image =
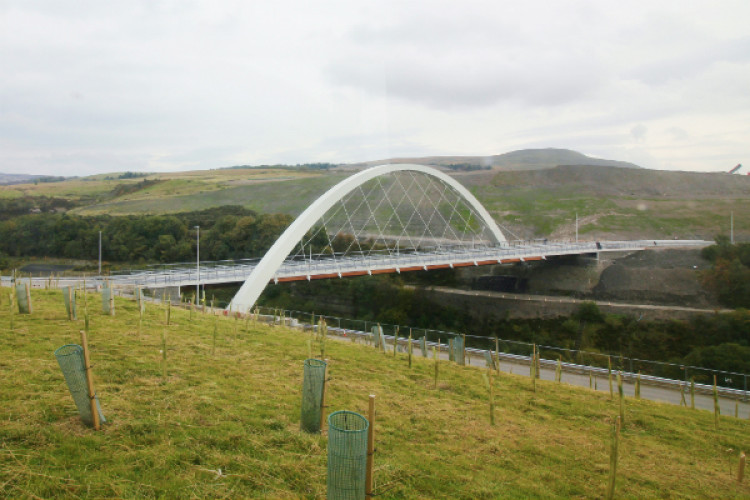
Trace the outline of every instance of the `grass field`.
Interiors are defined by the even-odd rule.
[[[10,330],[8,289],[2,289],[0,363],[3,379],[0,394],[0,497],[124,498],[141,497],[224,497],[309,498],[325,496],[327,436],[303,434],[299,427],[303,359],[309,358],[309,333],[237,320],[173,309],[168,327],[164,309],[149,303],[140,333],[135,302],[117,298],[115,317],[102,315],[99,295],[87,295],[91,321],[89,341],[98,395],[108,422],[99,433],[82,425],[52,352],[66,343],[78,343],[83,321],[67,322],[60,291],[34,291],[34,315],[14,315],[14,331]],[[329,412],[346,409],[365,414],[369,394],[377,395],[375,477],[377,495],[387,498],[604,497],[609,469],[609,433],[619,407],[607,394],[540,380],[534,393],[528,377],[504,373],[495,376],[496,426],[489,425],[487,397],[481,370],[440,361],[438,387],[434,388],[434,361],[417,358],[410,370],[405,354],[384,354],[364,345],[328,340],[325,357],[331,359],[326,395]],[[748,450],[750,421],[722,417],[717,431],[712,413],[628,398],[621,438],[616,497],[750,497],[750,485],[735,480],[739,450]],[[166,378],[162,373],[162,333],[167,343]]]

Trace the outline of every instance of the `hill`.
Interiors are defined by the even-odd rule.
[[[87,295],[91,327],[89,335],[97,392],[107,423],[99,433],[83,427],[52,352],[63,344],[78,343],[83,321],[67,321],[60,291],[33,291],[34,315],[14,316],[14,329],[0,346],[4,382],[1,387],[0,497],[259,497],[284,498],[317,497],[325,495],[327,434],[305,434],[299,427],[303,359],[319,354],[319,343],[297,330],[173,309],[168,326],[164,308],[148,304],[141,327],[135,302],[116,298],[116,317],[102,315],[100,295]],[[417,358],[410,369],[405,354],[382,353],[361,343],[327,341],[324,356],[329,359],[327,412],[343,409],[366,413],[368,394],[377,395],[375,494],[387,498],[601,497],[605,495],[609,468],[610,428],[619,406],[604,392],[538,380],[535,392],[528,377],[504,372],[493,376],[496,425],[489,424],[487,392],[481,370],[440,361],[437,387],[433,360]],[[616,497],[732,498],[750,496],[750,484],[734,481],[738,452],[748,449],[748,421],[722,416],[717,430],[710,412],[627,398],[621,438]],[[9,325],[8,307],[0,308],[0,323]]]
[[[750,238],[750,177],[713,173],[703,173],[576,165],[567,165],[549,169],[505,172],[464,172],[453,175],[469,188],[503,226],[520,238],[548,237],[558,239],[574,239],[576,213],[579,219],[579,234],[586,239],[630,239],[647,238],[712,239],[718,234],[729,234],[729,213],[734,212],[736,238]]]
[[[467,186],[506,230],[508,238],[574,238],[576,213],[579,219],[579,235],[587,239],[626,238],[691,238],[710,239],[729,230],[729,213],[734,212],[736,238],[750,238],[750,177],[724,174],[648,170],[623,162],[594,159],[573,151],[558,149],[539,149],[512,152],[485,158],[467,156],[411,158],[395,158],[391,160],[432,165],[441,168]],[[320,170],[286,168],[244,168],[152,174],[142,178],[115,178],[103,175],[48,184],[0,186],[0,200],[26,197],[53,196],[73,200],[77,206],[72,212],[84,215],[107,214],[111,215],[176,213],[236,203],[260,212],[281,212],[296,216],[327,189],[351,173],[347,170],[384,162],[378,161]],[[470,169],[479,163],[488,169]]]
[[[351,164],[346,167],[360,167],[371,166],[388,163],[411,163],[441,167],[448,167],[457,165],[482,167],[500,170],[525,170],[546,169],[564,165],[586,165],[606,167],[641,168],[635,164],[619,161],[594,158],[572,150],[555,148],[545,148],[543,149],[530,149],[518,150],[502,154],[489,156],[455,156],[405,157]]]
[[[7,185],[16,184],[31,183],[37,180],[49,178],[49,176],[41,175],[19,174],[12,174],[0,173],[0,185]]]

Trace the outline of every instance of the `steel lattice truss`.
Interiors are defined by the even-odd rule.
[[[492,241],[492,236],[482,219],[465,199],[449,185],[434,177],[413,171],[399,171],[372,179],[351,191],[321,217],[319,223],[301,239],[295,253],[288,257],[293,260],[323,258],[334,258],[353,255],[394,254],[424,250],[443,250],[447,248],[488,246]]]

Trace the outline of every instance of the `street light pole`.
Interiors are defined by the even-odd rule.
[[[197,224],[194,228],[197,230],[196,239],[197,244],[196,259],[197,279],[196,284],[196,292],[195,303],[197,304],[200,299],[200,235],[200,228]]]

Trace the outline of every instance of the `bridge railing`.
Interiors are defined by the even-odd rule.
[[[343,273],[358,270],[395,269],[464,262],[470,262],[579,254],[593,254],[599,252],[635,250],[645,248],[686,247],[702,247],[713,243],[701,240],[645,240],[623,241],[551,241],[539,239],[511,241],[498,245],[476,244],[472,245],[444,244],[429,247],[398,249],[395,253],[393,248],[338,254],[313,254],[313,258],[301,257],[287,259],[277,272],[276,277],[300,276]],[[219,261],[201,261],[199,272],[194,262],[151,265],[141,269],[117,270],[106,276],[88,276],[90,282],[109,280],[121,285],[162,286],[184,286],[196,283],[200,277],[200,283],[240,282],[246,280],[260,259],[239,259]],[[47,278],[32,278],[35,287],[43,286]],[[67,276],[60,279],[81,281],[83,277]],[[0,284],[10,283],[10,277],[0,277]]]

